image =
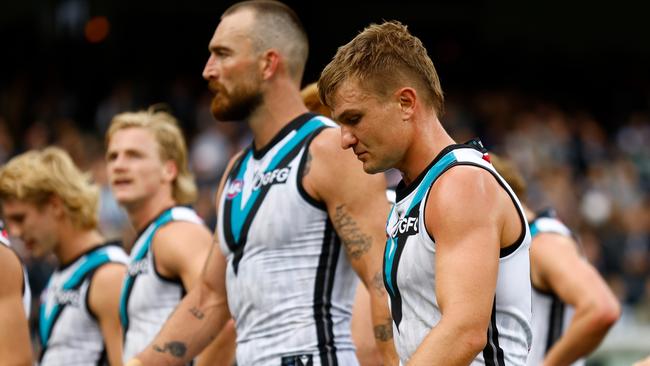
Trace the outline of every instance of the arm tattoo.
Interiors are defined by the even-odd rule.
[[[389,318],[387,324],[383,324],[374,326],[374,335],[376,340],[385,342],[391,340],[393,337],[392,319]]]
[[[336,212],[332,220],[336,230],[342,241],[348,255],[353,259],[358,259],[370,249],[372,238],[368,235],[364,234],[357,225],[357,224],[345,209],[345,205],[340,205],[336,207]]]
[[[200,320],[202,320],[203,319],[205,315],[198,307],[194,306],[189,311],[194,317]]]
[[[383,296],[386,292],[384,285],[383,276],[382,271],[378,271],[375,275],[372,280],[372,287],[377,293],[379,295]]]
[[[312,158],[312,154],[307,149],[307,155],[305,163],[303,169],[302,174],[302,178],[304,178],[309,172],[311,168]]]
[[[174,341],[166,343],[163,348],[157,345],[153,345],[152,347],[156,352],[163,353],[169,353],[173,356],[177,358],[182,358],[186,353],[187,349],[186,344],[178,341]]]

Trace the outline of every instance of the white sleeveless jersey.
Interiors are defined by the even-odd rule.
[[[391,211],[387,225],[387,242],[384,255],[384,283],[390,298],[395,341],[401,361],[405,364],[432,329],[441,319],[441,314],[437,301],[435,289],[436,271],[435,265],[436,243],[426,230],[424,211],[429,190],[439,176],[448,170],[459,165],[477,166],[490,172],[511,198],[519,214],[522,230],[520,238],[511,246],[501,249],[495,298],[488,330],[486,347],[470,365],[525,365],[531,342],[531,293],[529,259],[530,234],[521,205],[513,192],[488,161],[488,156],[479,140],[473,140],[465,144],[451,145],[444,149],[421,175],[407,188],[402,181],[397,189],[397,202]],[[427,204],[437,204],[432,201]]]
[[[22,297],[23,305],[27,319],[29,319],[31,310],[31,289],[29,285],[28,275],[26,268],[22,264],[23,270],[23,295]],[[8,247],[12,250],[8,234],[4,228],[4,223],[0,219],[0,245],[4,245]],[[22,263],[22,259],[15,253],[18,258]]]
[[[55,270],[41,296],[41,302],[39,320],[39,334],[42,347],[40,359],[40,365],[44,366],[57,365],[104,365],[107,361],[104,340],[96,317],[89,308],[88,295],[93,274],[101,266],[108,263],[119,263],[126,264],[128,257],[121,247],[115,243],[110,243],[92,249],[69,264]]]
[[[166,210],[153,220],[139,235],[130,253],[128,268],[120,299],[120,318],[125,336],[123,358],[125,363],[143,350],[155,337],[169,316],[184,296],[186,292],[180,279],[169,279],[160,275],[155,265],[154,256],[151,245],[158,229],[173,221],[183,221],[203,225],[201,218],[190,208],[178,206]]]
[[[308,113],[298,117],[282,129],[264,150],[255,152],[252,146],[244,150],[228,174],[224,192],[220,198],[217,231],[221,249],[227,259],[227,273],[226,277],[229,306],[236,323],[237,333],[237,363],[241,366],[357,365],[350,333],[351,310],[355,289],[358,281],[330,221],[324,204],[316,201],[307,194],[301,183],[307,161],[309,143],[324,128],[336,126],[330,119]]]
[[[533,286],[532,299],[532,310],[533,342],[527,364],[531,366],[541,365],[547,352],[562,335],[570,323],[574,313],[573,307],[565,303],[554,293],[538,289]],[[540,233],[553,233],[569,237],[573,236],[570,230],[561,222],[556,217],[554,211],[545,211],[537,216],[530,224],[531,233],[534,241],[536,235]],[[574,366],[580,366],[585,364],[585,360],[581,359],[572,364]]]

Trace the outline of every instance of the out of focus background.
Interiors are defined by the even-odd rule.
[[[443,123],[458,142],[479,135],[488,148],[513,159],[529,183],[528,202],[534,210],[554,206],[561,218],[580,236],[586,258],[598,268],[624,305],[623,317],[589,361],[591,365],[627,365],[650,352],[650,51],[649,2],[621,1],[611,2],[559,1],[529,2],[512,0],[435,2],[383,1],[346,2],[336,0],[321,2],[288,1],[304,22],[312,48],[303,84],[314,81],[338,48],[371,22],[395,19],[403,21],[425,43],[440,75],[447,102]],[[208,56],[207,46],[221,14],[233,1],[197,1],[22,0],[0,2],[0,163],[26,150],[54,144],[61,146],[102,185],[101,224],[106,235],[130,242],[133,232],[105,183],[103,134],[113,115],[123,111],[145,108],[154,103],[166,103],[180,120],[190,147],[191,164],[202,193],[196,208],[210,225],[214,225],[213,192],[230,156],[251,141],[243,123],[215,123],[209,111],[210,96],[201,73]],[[27,252],[33,291],[42,289],[54,262],[30,260]]]

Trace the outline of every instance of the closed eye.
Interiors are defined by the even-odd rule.
[[[358,114],[353,114],[351,115],[346,115],[339,117],[338,121],[342,124],[344,125],[348,125],[349,126],[358,124],[361,120],[362,119],[362,115]]]

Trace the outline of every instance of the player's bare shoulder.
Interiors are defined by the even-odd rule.
[[[341,133],[339,128],[325,128],[313,139],[309,147],[309,152],[313,158],[322,159],[325,164],[329,164],[336,166],[337,162],[344,163],[344,161],[339,161],[339,159],[343,159],[351,161],[356,161],[355,156],[351,150],[344,150],[341,146]]]
[[[339,128],[326,128],[313,138],[305,154],[304,165],[302,171],[303,184],[306,190],[313,196],[318,199],[328,195],[328,191],[335,189],[340,189],[341,185],[348,181],[356,178],[363,179],[369,178],[363,171],[363,167],[361,162],[357,160],[352,150],[349,149],[345,150],[341,147],[341,137]]]
[[[436,180],[431,188],[426,205],[425,221],[428,230],[437,231],[436,225],[447,226],[456,223],[464,222],[471,227],[475,224],[485,225],[489,223],[496,224],[503,215],[495,215],[497,207],[502,207],[501,202],[508,197],[504,190],[500,188],[499,184],[493,175],[485,169],[467,165],[460,165],[449,169]]]
[[[21,263],[17,256],[11,249],[0,244],[0,272],[3,280],[0,284],[0,295],[4,290],[10,292],[15,290],[22,291],[22,282],[23,280]]]
[[[485,206],[494,200],[498,199],[501,194],[507,194],[500,187],[496,179],[488,170],[470,165],[459,165],[450,169],[440,176],[434,183],[431,189],[430,198],[434,198],[436,204],[431,206],[457,206],[459,202],[470,202],[475,203],[479,206]],[[441,211],[452,207],[440,207]],[[462,200],[457,199],[462,196]]]

